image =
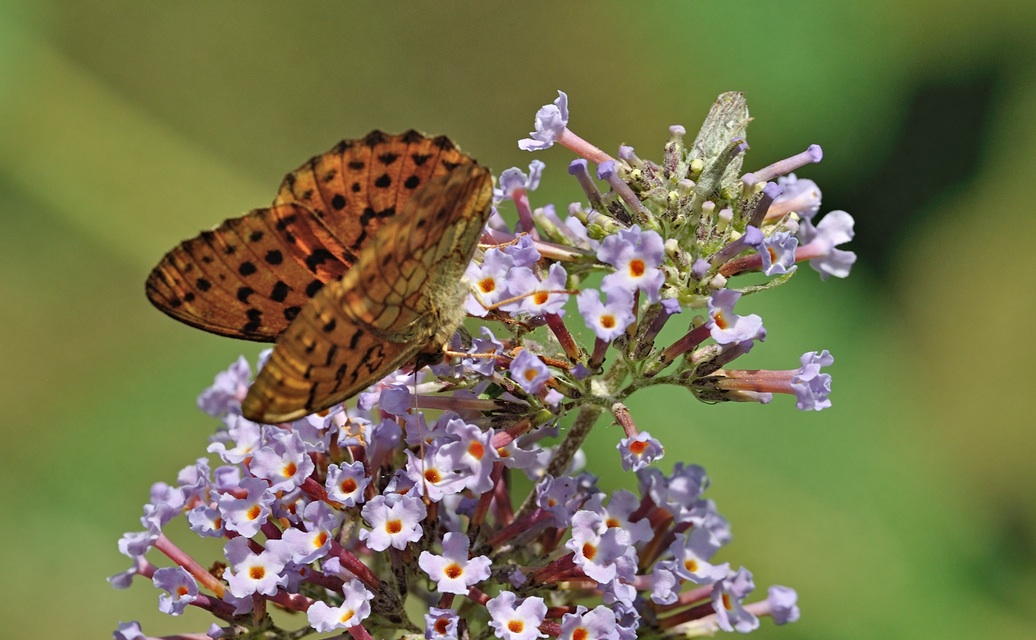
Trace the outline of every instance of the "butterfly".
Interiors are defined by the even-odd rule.
[[[224,336],[277,343],[241,405],[244,417],[263,424],[291,421],[342,402],[408,362],[432,362],[464,318],[463,300],[468,290],[461,280],[491,212],[492,174],[443,136],[429,137],[412,130],[395,136],[375,130],[362,139],[345,140],[286,175],[272,205],[223,222],[220,226],[179,244],[153,269],[146,283],[146,295],[157,308],[181,322]]]

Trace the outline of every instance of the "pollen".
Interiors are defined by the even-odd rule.
[[[253,505],[246,513],[246,517],[250,520],[256,520],[260,516],[261,512],[259,505]]]
[[[177,594],[181,597],[186,596],[189,592],[188,588],[185,586],[180,586],[177,590]]]
[[[468,448],[468,452],[471,456],[477,460],[481,460],[483,458],[485,451],[484,446],[478,441],[472,441]]]
[[[601,316],[599,321],[601,326],[606,329],[611,329],[615,327],[617,323],[614,316],[609,314]]]
[[[265,575],[265,568],[262,566],[252,566],[249,570],[249,577],[254,580],[262,580]]]
[[[430,483],[435,484],[441,481],[442,477],[436,469],[427,469],[424,474],[424,478]]]
[[[355,610],[350,609],[343,613],[340,619],[341,623],[346,623],[353,618],[355,614]]]
[[[777,255],[775,251],[772,247],[767,247],[767,251],[770,257],[771,263],[776,262],[777,260]]]
[[[358,487],[356,481],[352,478],[347,478],[340,483],[339,487],[343,493],[349,494],[355,491]]]
[[[725,593],[722,596],[722,603],[724,608],[728,611],[734,609],[729,594]]]
[[[289,478],[294,476],[298,469],[297,465],[294,463],[289,463],[282,468],[282,473],[285,478]]]
[[[494,278],[484,278],[477,283],[479,289],[483,294],[487,294],[492,292],[496,289],[495,280]]]
[[[630,275],[634,277],[639,277],[643,276],[646,270],[646,266],[643,260],[635,259],[630,261],[628,268]]]
[[[454,562],[445,568],[444,573],[448,578],[452,579],[456,579],[463,574],[463,568]]]
[[[581,550],[583,556],[588,560],[593,560],[596,555],[597,550],[595,546],[589,543],[584,543]]]
[[[684,561],[684,566],[686,570],[692,573],[696,573],[699,567],[697,561],[693,559],[689,559]]]
[[[545,304],[549,298],[548,293],[540,291],[534,293],[532,297],[534,302],[539,305]]]
[[[530,382],[534,380],[537,375],[537,371],[531,368],[525,370],[524,375],[525,379]]]
[[[524,623],[520,620],[510,620],[507,625],[508,630],[516,634],[522,633],[524,629]]]
[[[318,535],[314,536],[313,540],[313,544],[314,548],[319,548],[323,546],[326,542],[328,538],[328,535],[326,531],[321,531]]]
[[[449,620],[444,617],[439,617],[436,621],[434,625],[435,631],[440,635],[446,635],[448,628]]]
[[[729,326],[728,322],[721,311],[717,311],[713,318],[715,324],[718,328],[722,330],[726,330]]]
[[[402,530],[402,522],[397,519],[395,520],[390,520],[385,523],[385,530],[390,534],[399,534]]]
[[[572,640],[588,640],[589,636],[589,633],[585,627],[579,627],[572,631]]]
[[[648,443],[645,441],[639,441],[639,440],[631,443],[629,448],[631,452],[636,455],[641,455],[648,447]]]

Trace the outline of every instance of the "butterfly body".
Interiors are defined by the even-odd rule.
[[[241,406],[244,416],[266,423],[292,420],[341,402],[424,352],[438,351],[464,318],[462,275],[474,252],[491,207],[492,179],[490,172],[462,153],[446,138],[428,138],[412,131],[394,137],[377,131],[360,140],[342,142],[326,154],[315,157],[284,179],[273,207],[256,210],[184,242],[165,257],[148,278],[147,295],[157,307],[178,320],[220,335],[278,343]]]

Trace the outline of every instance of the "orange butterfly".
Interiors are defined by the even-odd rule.
[[[242,404],[242,413],[250,420],[266,423],[287,422],[342,402],[411,360],[437,354],[464,318],[462,276],[474,252],[491,209],[492,175],[445,137],[428,138],[413,130],[394,136],[376,130],[362,139],[344,141],[286,176],[272,207],[257,209],[188,240],[169,252],[150,274],[145,287],[151,303],[175,319],[216,334],[277,344]]]

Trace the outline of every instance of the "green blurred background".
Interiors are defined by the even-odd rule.
[[[847,209],[856,217],[858,262],[850,279],[823,283],[807,268],[785,288],[751,299],[748,310],[764,315],[770,338],[751,354],[750,366],[787,369],[801,352],[828,347],[837,357],[832,410],[802,414],[784,397],[767,406],[703,406],[679,390],[649,390],[630,403],[639,424],[667,443],[666,466],[679,459],[703,464],[714,481],[709,493],[732,521],[736,538],[721,558],[753,569],[760,589],[777,582],[798,588],[804,619],[791,628],[762,623],[764,638],[1032,638],[1036,633],[1036,434],[1031,408],[1036,317],[1031,194],[1036,153],[1036,6],[1030,3],[906,0],[859,3],[338,3],[64,2],[0,3],[0,315],[0,395],[5,412],[2,478],[8,512],[3,541],[2,637],[106,637],[119,620],[140,619],[149,635],[206,630],[209,620],[195,612],[173,620],[157,613],[157,591],[141,580],[127,591],[111,590],[103,578],[128,566],[115,541],[135,529],[152,481],[169,480],[202,452],[214,423],[194,408],[194,397],[241,352],[254,356],[258,347],[204,334],[173,322],[148,305],[143,280],[163,253],[198,230],[270,201],[283,174],[343,137],[358,137],[373,128],[447,133],[496,172],[534,158],[516,148],[539,106],[568,91],[574,131],[609,151],[629,142],[645,157],[659,158],[670,123],[696,129],[719,91],[743,90],[754,118],[746,167],[758,167],[820,142],[825,160],[800,172],[824,189],[824,210]],[[536,156],[548,162],[547,177],[533,204],[566,204],[580,195],[566,171],[568,152],[556,148]],[[601,428],[594,433],[593,455],[613,464],[617,431]]]

